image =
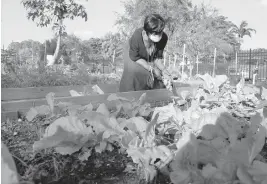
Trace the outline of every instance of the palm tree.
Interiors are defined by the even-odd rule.
[[[251,37],[251,33],[254,32],[256,33],[256,30],[251,28],[246,27],[248,26],[248,23],[246,21],[242,21],[239,27],[235,25],[234,26],[231,31],[233,33],[237,35],[238,37],[238,47],[240,48],[242,40],[244,36],[248,36]]]

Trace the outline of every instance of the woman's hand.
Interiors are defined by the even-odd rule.
[[[157,78],[158,80],[162,80],[162,72],[156,67],[153,68],[153,73],[156,79]]]

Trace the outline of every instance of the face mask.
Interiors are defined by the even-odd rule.
[[[161,40],[162,36],[163,35],[155,35],[151,34],[153,35],[149,35],[150,40],[154,42],[159,42]]]

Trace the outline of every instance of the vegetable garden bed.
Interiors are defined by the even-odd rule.
[[[204,184],[209,183],[247,183],[264,184],[267,180],[267,149],[266,138],[267,116],[267,103],[266,88],[260,90],[241,81],[234,87],[230,86],[218,77],[202,76],[204,83],[203,87],[190,87],[183,90],[176,90],[178,97],[171,97],[172,93],[166,90],[145,91],[64,98],[55,100],[50,92],[46,97],[47,102],[43,101],[30,110],[22,122],[8,120],[2,123],[2,141],[7,145],[16,163],[21,182],[48,183],[143,183],[151,182],[158,183],[175,183],[179,184],[196,183]]]

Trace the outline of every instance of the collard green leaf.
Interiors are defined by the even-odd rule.
[[[262,126],[259,126],[259,128],[255,135],[253,137],[254,140],[252,144],[251,150],[249,150],[250,152],[249,163],[251,164],[255,158],[260,152],[265,144],[266,132],[266,128]]]
[[[28,111],[28,112],[26,116],[26,118],[28,121],[32,121],[33,119],[39,115],[49,115],[51,112],[49,106],[45,105],[41,105],[43,106],[33,107]]]
[[[104,115],[108,117],[110,116],[110,113],[107,107],[104,103],[101,103],[97,109],[96,112],[102,113]]]
[[[81,133],[67,131],[60,126],[58,126],[56,132],[51,135],[45,137],[39,141],[36,141],[33,146],[33,150],[37,151],[40,150],[54,147],[58,153],[65,155],[66,154],[71,154],[78,151],[86,144],[88,145],[88,140],[93,146],[96,142],[96,138],[92,133],[88,132],[88,136]]]
[[[81,122],[77,117],[73,116],[70,116],[66,117],[62,117],[58,119],[52,123],[47,127],[45,131],[44,138],[39,141],[36,141],[33,146],[34,150],[38,150],[55,147],[56,151],[62,154],[71,154],[79,150],[83,145],[88,144],[88,140],[93,145],[96,140],[96,138],[91,127],[86,127],[86,125]]]

